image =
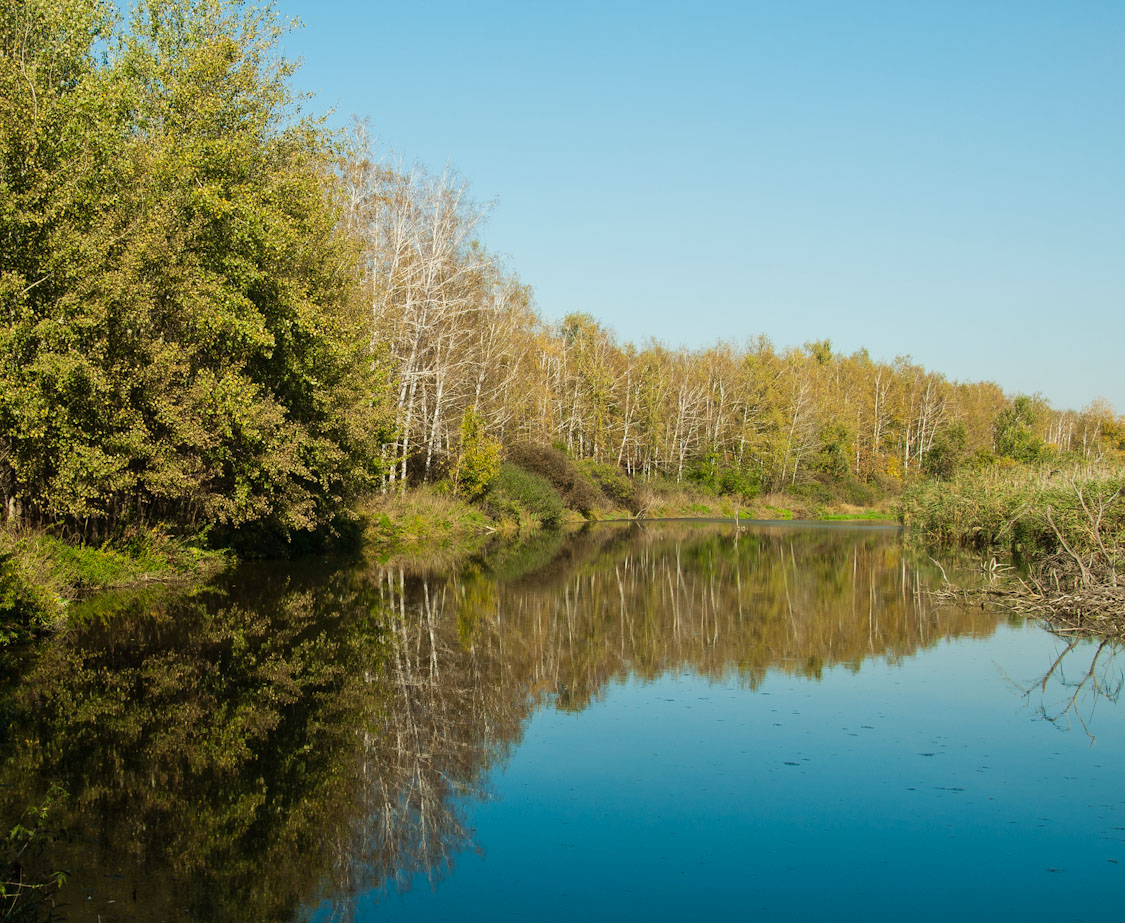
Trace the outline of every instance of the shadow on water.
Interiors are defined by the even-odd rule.
[[[60,868],[70,872],[53,919],[280,920],[309,916],[347,919],[355,896],[374,887],[406,887],[420,876],[438,879],[473,842],[464,812],[519,741],[530,715],[542,704],[580,711],[618,678],[654,679],[680,669],[754,688],[773,670],[817,680],[828,667],[858,670],[869,657],[894,661],[947,638],[992,634],[997,617],[983,611],[933,607],[925,594],[937,568],[909,559],[891,531],[863,528],[725,527],[672,524],[596,527],[574,535],[546,535],[484,554],[456,573],[429,573],[364,564],[261,565],[236,571],[199,592],[101,600],[66,632],[25,651],[0,682],[0,819],[5,829],[55,789],[50,821],[57,835],[40,853],[21,856],[19,872],[30,882]]]

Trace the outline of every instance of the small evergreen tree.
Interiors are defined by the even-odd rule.
[[[471,500],[480,499],[501,472],[501,444],[487,434],[482,416],[469,408],[463,415],[460,430],[460,449],[453,479],[457,490]]]

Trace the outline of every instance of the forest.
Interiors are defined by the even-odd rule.
[[[865,507],[920,481],[949,478],[959,470],[1049,462],[1120,462],[1125,456],[1125,421],[1103,400],[1079,410],[1054,408],[1038,395],[1007,395],[992,382],[957,382],[910,360],[836,354],[827,340],[780,348],[750,328],[703,351],[627,342],[579,308],[556,322],[539,314],[531,286],[480,242],[486,213],[456,173],[403,165],[378,147],[365,124],[334,132],[322,114],[306,112],[291,80],[296,66],[279,51],[286,27],[274,10],[232,0],[148,0],[125,17],[103,0],[0,0],[0,607],[17,608],[22,598],[10,572],[18,545],[35,531],[72,545],[131,547],[161,534],[247,553],[275,553],[311,538],[349,535],[365,499],[402,493],[424,483],[502,511],[496,485],[536,474],[526,459],[549,451],[566,457],[623,507],[621,484],[670,482],[746,500],[776,492]]]

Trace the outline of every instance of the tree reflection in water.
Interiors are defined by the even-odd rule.
[[[43,870],[65,868],[73,873],[61,896],[75,919],[259,920],[304,917],[347,919],[359,893],[438,879],[473,842],[467,813],[515,744],[537,706],[582,709],[615,679],[634,676],[643,680],[682,670],[757,687],[770,669],[815,678],[835,665],[857,670],[868,657],[900,658],[948,637],[991,634],[996,617],[982,611],[932,607],[925,592],[931,571],[905,557],[893,532],[870,529],[759,528],[737,534],[728,526],[602,527],[571,536],[549,535],[486,555],[453,574],[368,565],[245,568],[200,594],[118,602],[34,649],[2,680],[0,707],[6,718],[0,767],[0,822],[8,823],[57,782],[66,793],[52,819],[66,831],[42,856]]]
[[[1066,639],[1066,644],[1039,682],[1021,691],[1028,702],[1038,696],[1037,712],[1046,720],[1069,728],[1075,720],[1093,743],[1097,742],[1089,723],[1100,698],[1117,704],[1125,682],[1125,673],[1117,660],[1121,647],[1120,643],[1103,639],[1094,644],[1084,643],[1086,639],[1070,634]]]

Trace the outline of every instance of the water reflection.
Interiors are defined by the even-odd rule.
[[[61,893],[61,919],[276,920],[304,916],[320,904],[320,917],[347,918],[358,894],[374,887],[403,888],[420,876],[438,879],[473,842],[464,811],[508,755],[537,705],[581,710],[617,677],[654,678],[679,669],[756,688],[771,669],[814,679],[835,665],[858,670],[866,658],[900,659],[945,638],[993,633],[997,617],[983,611],[933,607],[924,591],[935,575],[904,555],[893,532],[871,529],[683,527],[596,528],[575,536],[543,536],[522,547],[495,550],[456,574],[364,565],[245,569],[196,595],[118,601],[10,665],[0,686],[0,821],[6,826],[60,785],[51,821],[64,833],[23,871],[32,876],[68,868],[71,879]]]
[[[334,574],[257,574],[253,586],[230,580],[198,595],[160,600],[144,597],[88,614],[86,622],[39,646],[6,679],[0,701],[6,718],[0,767],[0,804],[5,822],[29,804],[41,804],[52,784],[62,788],[50,814],[51,825],[62,833],[27,874],[66,869],[70,879],[60,893],[62,919],[264,920],[285,918],[316,889],[334,863],[352,816],[356,783],[351,766],[359,752],[354,729],[366,721],[373,703],[362,677],[385,658],[385,647],[368,581],[342,571]]]
[[[1116,705],[1125,684],[1125,672],[1117,659],[1121,649],[1118,643],[1102,639],[1095,644],[1070,634],[1067,641],[1042,677],[1034,684],[1022,690],[1025,700],[1037,702],[1036,708],[1041,717],[1050,722],[1069,728],[1074,724],[1079,725],[1093,744],[1097,741],[1090,723],[1100,700]]]

